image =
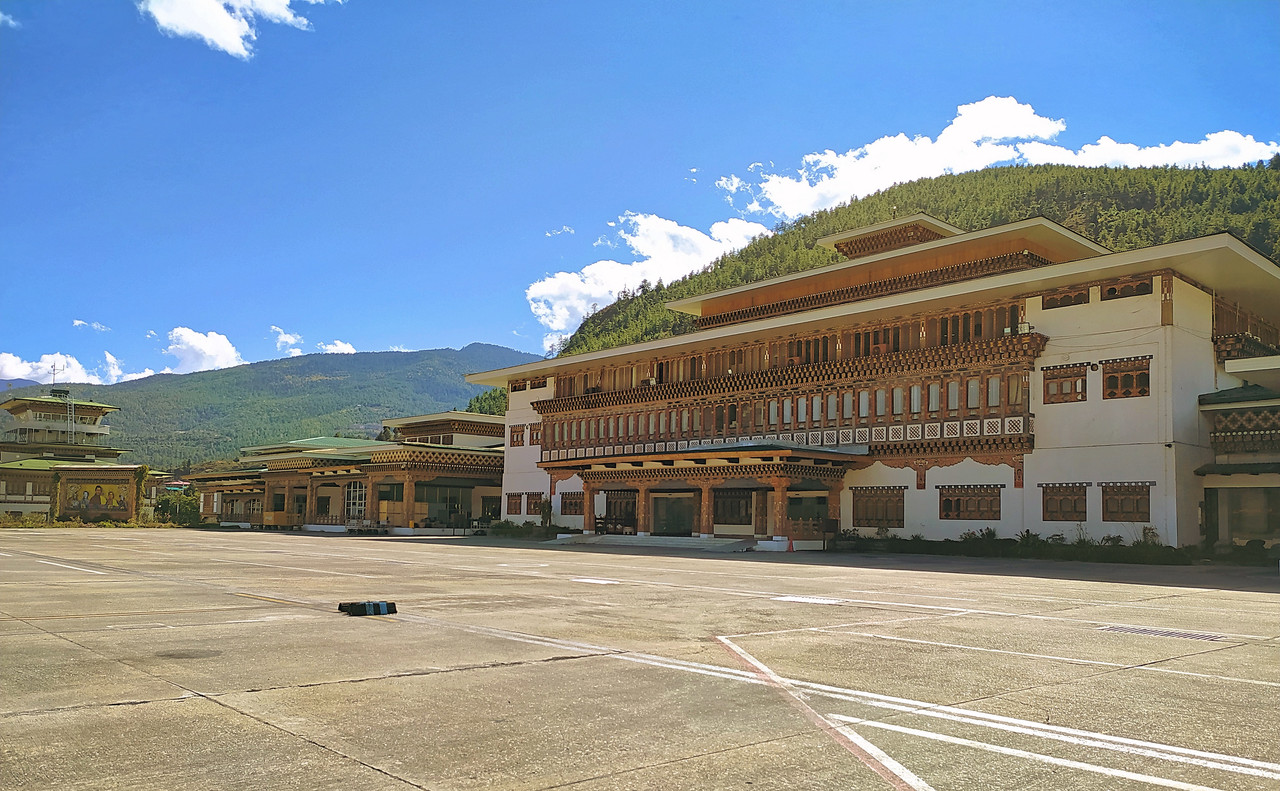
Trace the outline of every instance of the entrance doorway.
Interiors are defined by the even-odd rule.
[[[653,535],[672,536],[692,536],[696,515],[696,497],[694,493],[664,494],[653,495]]]

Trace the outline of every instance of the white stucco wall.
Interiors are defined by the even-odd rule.
[[[539,516],[522,513],[508,513],[506,494],[513,493],[542,492],[546,497],[550,490],[549,475],[537,466],[540,460],[541,446],[529,444],[529,430],[525,428],[525,445],[517,447],[506,447],[504,459],[502,517],[518,524],[527,520],[538,521]],[[540,422],[540,417],[532,406],[532,402],[552,397],[554,383],[549,379],[547,388],[508,391],[508,410],[505,416],[505,437],[509,440],[511,427],[517,425],[527,425]]]

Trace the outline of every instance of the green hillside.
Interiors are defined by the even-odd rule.
[[[1080,168],[1065,166],[1001,167],[901,184],[851,203],[779,225],[772,236],[759,238],[741,250],[718,259],[702,271],[661,287],[643,288],[588,317],[560,353],[575,354],[692,331],[690,317],[668,311],[663,303],[841,261],[839,254],[813,246],[823,236],[923,211],[961,228],[974,230],[1042,215],[1117,251],[1229,231],[1274,260],[1280,245],[1280,157],[1244,168]]]
[[[100,401],[122,408],[110,416],[113,443],[132,450],[121,461],[147,464],[156,469],[178,469],[187,463],[236,457],[240,447],[339,432],[374,436],[385,418],[464,408],[483,388],[464,383],[465,374],[538,360],[538,356],[498,346],[475,343],[464,348],[400,352],[308,355],[186,375],[163,374],[110,386],[69,385],[76,398]],[[5,396],[31,395],[48,389],[44,387],[9,390]],[[0,419],[12,419],[2,411]]]

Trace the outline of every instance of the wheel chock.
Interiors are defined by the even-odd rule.
[[[346,613],[351,616],[383,615],[394,614],[398,611],[395,602],[379,601],[365,601],[363,602],[343,602],[338,604],[338,611]]]

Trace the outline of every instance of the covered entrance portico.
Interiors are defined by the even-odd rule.
[[[841,497],[846,471],[867,465],[865,446],[837,449],[773,443],[745,442],[686,451],[675,454],[648,454],[599,460],[578,460],[543,463],[555,485],[576,476],[582,483],[585,504],[584,533],[606,532],[652,536],[688,536],[819,541],[839,530]]]

